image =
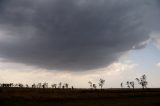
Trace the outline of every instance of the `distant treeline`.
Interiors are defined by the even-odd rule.
[[[35,84],[35,83],[30,86],[27,84],[23,85],[25,84],[20,83],[16,84],[12,83],[0,83],[0,87],[12,87],[27,88],[60,88],[67,89],[69,88],[74,89],[73,85],[72,87],[71,85],[70,88],[68,83],[64,83],[60,82],[57,84],[51,84],[51,86],[49,86],[49,84],[45,82],[46,83],[39,83]],[[137,81],[139,85],[141,85],[143,89],[146,88],[147,88],[147,84],[148,84],[146,75],[145,74],[143,75],[139,78],[134,79]],[[127,88],[133,88],[134,90],[135,86],[135,82],[133,81],[127,81],[126,83],[122,82],[121,84],[120,82],[120,87],[123,88],[124,86],[125,83]],[[101,78],[100,77],[99,82],[98,84],[101,89],[102,89],[105,83],[105,80]],[[94,83],[90,81],[88,82],[91,89],[97,89],[97,85]]]
[[[26,88],[69,88],[69,84],[67,83],[62,84],[62,82],[61,82],[57,84],[52,84],[50,87],[49,84],[45,82],[46,83],[39,83],[35,84],[35,83],[30,86],[27,84],[23,85],[25,84],[20,83],[16,84],[12,83],[2,83],[1,82],[0,87],[13,87]],[[70,87],[73,89],[73,86]]]

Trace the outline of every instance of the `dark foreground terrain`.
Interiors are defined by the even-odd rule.
[[[101,90],[81,89],[52,89],[48,89],[18,88],[0,88],[0,106],[160,106],[160,89],[143,89],[145,90],[139,89],[135,89],[134,91],[131,89],[109,89]]]

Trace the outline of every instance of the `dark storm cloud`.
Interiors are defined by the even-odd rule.
[[[11,61],[17,62],[49,69],[66,70],[85,70],[94,69],[106,66],[116,61],[121,56],[127,52],[134,49],[139,49],[145,47],[145,41],[149,39],[149,35],[152,29],[149,26],[150,17],[150,13],[155,5],[155,1],[147,0],[80,0],[6,0],[0,4],[0,56]]]

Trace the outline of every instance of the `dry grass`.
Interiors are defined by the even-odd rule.
[[[159,106],[160,104],[160,89],[144,89],[146,90],[139,89],[135,89],[134,91],[131,89],[109,89],[101,90],[81,89],[73,89],[75,90],[67,89],[47,89],[19,88],[0,88],[0,100],[3,105],[4,106],[29,106],[27,105],[34,106],[82,106],[86,105],[91,106],[117,106],[121,105],[126,106],[130,105],[133,106],[137,105],[144,106]]]

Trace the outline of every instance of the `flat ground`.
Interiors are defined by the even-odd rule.
[[[134,89],[136,90],[128,89],[109,89],[101,90],[81,89],[73,89],[75,90],[67,89],[42,89],[22,88],[0,88],[0,100],[1,106],[122,106],[160,106],[160,89],[143,89],[145,90],[139,89]]]

